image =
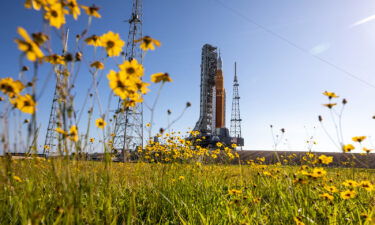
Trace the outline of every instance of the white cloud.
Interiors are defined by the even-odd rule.
[[[349,26],[351,27],[348,28],[351,28],[364,24],[373,20],[375,20],[375,15],[372,15],[368,17],[363,19],[356,22]]]
[[[310,49],[310,54],[315,55],[321,54],[322,53],[326,51],[330,48],[331,44],[329,43],[321,43],[317,45]]]

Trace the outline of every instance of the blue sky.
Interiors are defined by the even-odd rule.
[[[328,102],[321,93],[326,90],[335,92],[349,101],[343,116],[343,127],[345,139],[349,143],[352,136],[363,135],[374,136],[374,120],[370,119],[375,113],[374,95],[375,89],[349,76],[335,67],[339,67],[374,86],[375,30],[375,4],[369,0],[358,1],[348,0],[235,0],[231,1],[217,0],[166,0],[160,1],[144,0],[144,33],[162,41],[162,47],[153,52],[147,53],[144,64],[147,77],[154,72],[169,72],[175,81],[165,86],[155,113],[157,119],[155,127],[165,126],[167,122],[166,110],[170,108],[175,116],[182,110],[186,102],[190,101],[192,106],[174,127],[175,131],[193,127],[199,115],[199,92],[201,48],[203,44],[208,43],[219,47],[222,53],[225,82],[227,93],[227,126],[229,126],[234,61],[237,61],[241,100],[242,132],[245,139],[245,149],[272,149],[273,143],[269,125],[273,124],[276,129],[285,128],[287,141],[278,148],[289,150],[304,150],[308,134],[314,134],[317,142],[316,150],[329,151],[337,150],[329,140],[317,121],[317,116],[322,115],[325,120],[328,131],[334,136],[334,128],[329,122],[329,111],[320,104]],[[0,23],[2,30],[0,37],[0,77],[17,77],[19,64],[19,53],[13,40],[17,36],[16,27],[21,25],[31,33],[42,30],[41,14],[37,12],[23,8],[23,1],[7,1],[0,13]],[[129,18],[131,7],[130,0],[95,1],[82,1],[86,6],[94,3],[99,6],[103,19],[94,19],[90,34],[101,34],[111,30],[119,33],[125,41],[127,37],[128,25],[123,21]],[[54,83],[49,82],[49,86],[40,100],[38,106],[38,115],[41,126],[40,142],[44,141],[45,131],[51,103]],[[81,105],[91,78],[84,68],[80,74],[74,92],[77,97],[76,104]],[[87,17],[83,14],[77,22],[67,20],[73,36],[88,22]],[[103,105],[105,105],[110,91],[104,76],[99,87]],[[152,102],[157,86],[153,86],[150,94],[146,96],[146,102]],[[111,69],[116,68],[114,64],[107,63],[103,76]],[[43,73],[48,73],[50,68],[46,66],[40,75],[40,84],[43,84]],[[87,47],[87,55],[93,54],[92,48]],[[99,137],[95,129],[90,136]],[[322,62],[318,57],[332,64]],[[149,114],[145,112],[146,122]],[[255,25],[252,20],[263,27]],[[371,147],[370,142],[365,145]]]

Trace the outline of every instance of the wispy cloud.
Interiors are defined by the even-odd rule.
[[[368,17],[358,21],[352,24],[351,24],[349,28],[351,28],[364,24],[373,20],[375,20],[375,15],[372,15]]]
[[[310,49],[310,54],[315,55],[321,54],[322,53],[328,50],[331,46],[331,44],[329,43],[321,43],[317,45]]]

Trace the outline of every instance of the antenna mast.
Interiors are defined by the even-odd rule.
[[[143,104],[141,103],[134,107],[125,109],[122,103],[124,103],[119,98],[118,107],[114,116],[115,124],[113,135],[114,133],[113,142],[113,149],[122,152],[123,161],[126,161],[127,158],[126,153],[132,150],[134,151],[138,147],[143,147]],[[142,63],[142,52],[141,50],[134,41],[142,38],[142,23],[143,19],[142,6],[142,0],[133,0],[132,12],[131,17],[128,21],[130,26],[127,40],[125,56],[125,60],[136,59],[140,63]]]

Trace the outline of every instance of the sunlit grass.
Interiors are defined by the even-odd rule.
[[[363,181],[375,181],[374,170],[358,169],[327,169],[327,175],[315,178],[302,175],[300,167],[293,166],[235,165],[168,164],[130,163],[106,163],[100,162],[33,159],[27,160],[9,160],[3,159],[1,163],[0,218],[1,224],[110,224],[132,223],[139,224],[292,224],[299,219],[306,224],[360,224],[366,222],[369,225],[375,202],[374,190],[369,191],[360,186],[346,187],[343,182],[350,179],[359,183]],[[353,190],[356,194],[355,198],[343,199],[339,194],[347,190]],[[339,192],[330,193],[326,190],[325,186],[335,186]],[[333,201],[323,197],[324,192],[333,196]]]

